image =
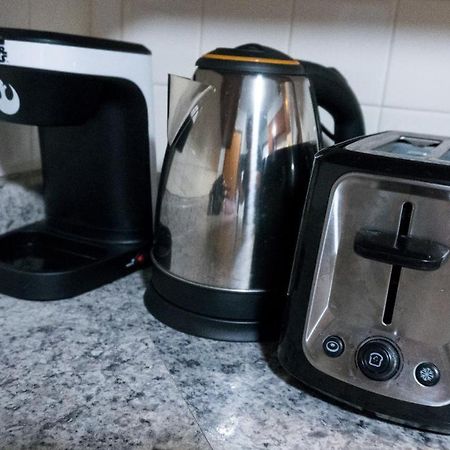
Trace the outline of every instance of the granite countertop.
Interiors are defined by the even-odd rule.
[[[219,342],[185,335],[161,324],[148,313],[143,303],[147,272],[139,272],[76,298],[49,302],[31,302],[0,295],[0,448],[8,450],[38,448],[73,449],[107,448],[184,449],[381,449],[450,448],[450,437],[417,431],[366,417],[327,402],[306,390],[286,375],[277,362],[275,344]],[[38,219],[44,214],[39,193],[39,177],[32,175],[0,181],[0,232]]]

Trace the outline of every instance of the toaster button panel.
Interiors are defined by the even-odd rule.
[[[395,346],[389,340],[378,338],[374,338],[363,344],[358,350],[356,359],[358,367],[368,378],[379,381],[385,381],[393,377],[398,371],[400,367],[400,356]]]

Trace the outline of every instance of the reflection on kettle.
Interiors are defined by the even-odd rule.
[[[223,204],[225,200],[227,191],[226,190],[224,176],[220,175],[214,183],[211,189],[209,196],[208,215],[218,215],[221,213]]]
[[[364,132],[361,111],[352,92],[339,72],[309,63],[304,64],[278,51],[252,43],[233,49],[218,49],[200,57],[193,80],[170,75],[169,94],[168,146],[162,171],[156,215],[156,236],[153,252],[154,269],[145,301],[148,308],[156,317],[176,328],[202,336],[234,340],[254,340],[276,334],[279,324],[278,319],[284,303],[296,239],[314,155],[321,146],[321,134],[315,93],[336,120],[335,134],[348,139]],[[312,83],[320,88],[314,93],[306,70],[310,66]]]

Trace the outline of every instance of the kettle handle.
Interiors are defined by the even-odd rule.
[[[335,131],[332,139],[337,143],[365,134],[365,128],[364,121],[360,105],[355,95],[346,80],[340,72],[334,68],[325,67],[319,64],[301,60],[301,63],[305,69],[306,75],[310,80],[316,97],[317,104],[331,114],[335,123]]]

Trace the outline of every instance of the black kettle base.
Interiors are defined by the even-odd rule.
[[[115,280],[143,267],[150,262],[149,253],[149,245],[144,243],[122,244],[80,239],[76,236],[59,233],[47,227],[44,220],[0,235],[0,293],[27,300],[55,300],[73,297]]]
[[[144,298],[145,305],[150,313],[158,320],[172,328],[185,333],[197,336],[226,341],[247,342],[260,341],[259,322],[241,322],[218,319],[197,314],[180,308],[162,297],[150,283],[146,291]]]
[[[226,305],[228,300],[233,303],[260,305],[268,303],[269,299],[267,293],[260,294],[238,293],[226,293],[222,291],[200,286],[193,285],[170,276],[162,270],[155,264],[153,264],[151,278],[144,296],[144,303],[150,313],[157,319],[170,327],[182,332],[196,336],[225,341],[244,342],[269,341],[277,340],[279,332],[279,313],[273,310],[264,314],[258,314],[258,320],[251,320],[240,318],[229,319],[224,317],[226,312],[222,311],[223,317],[213,316],[183,308],[187,304],[192,307],[202,304],[214,305],[215,304]],[[160,287],[171,294],[169,299],[158,291]]]

